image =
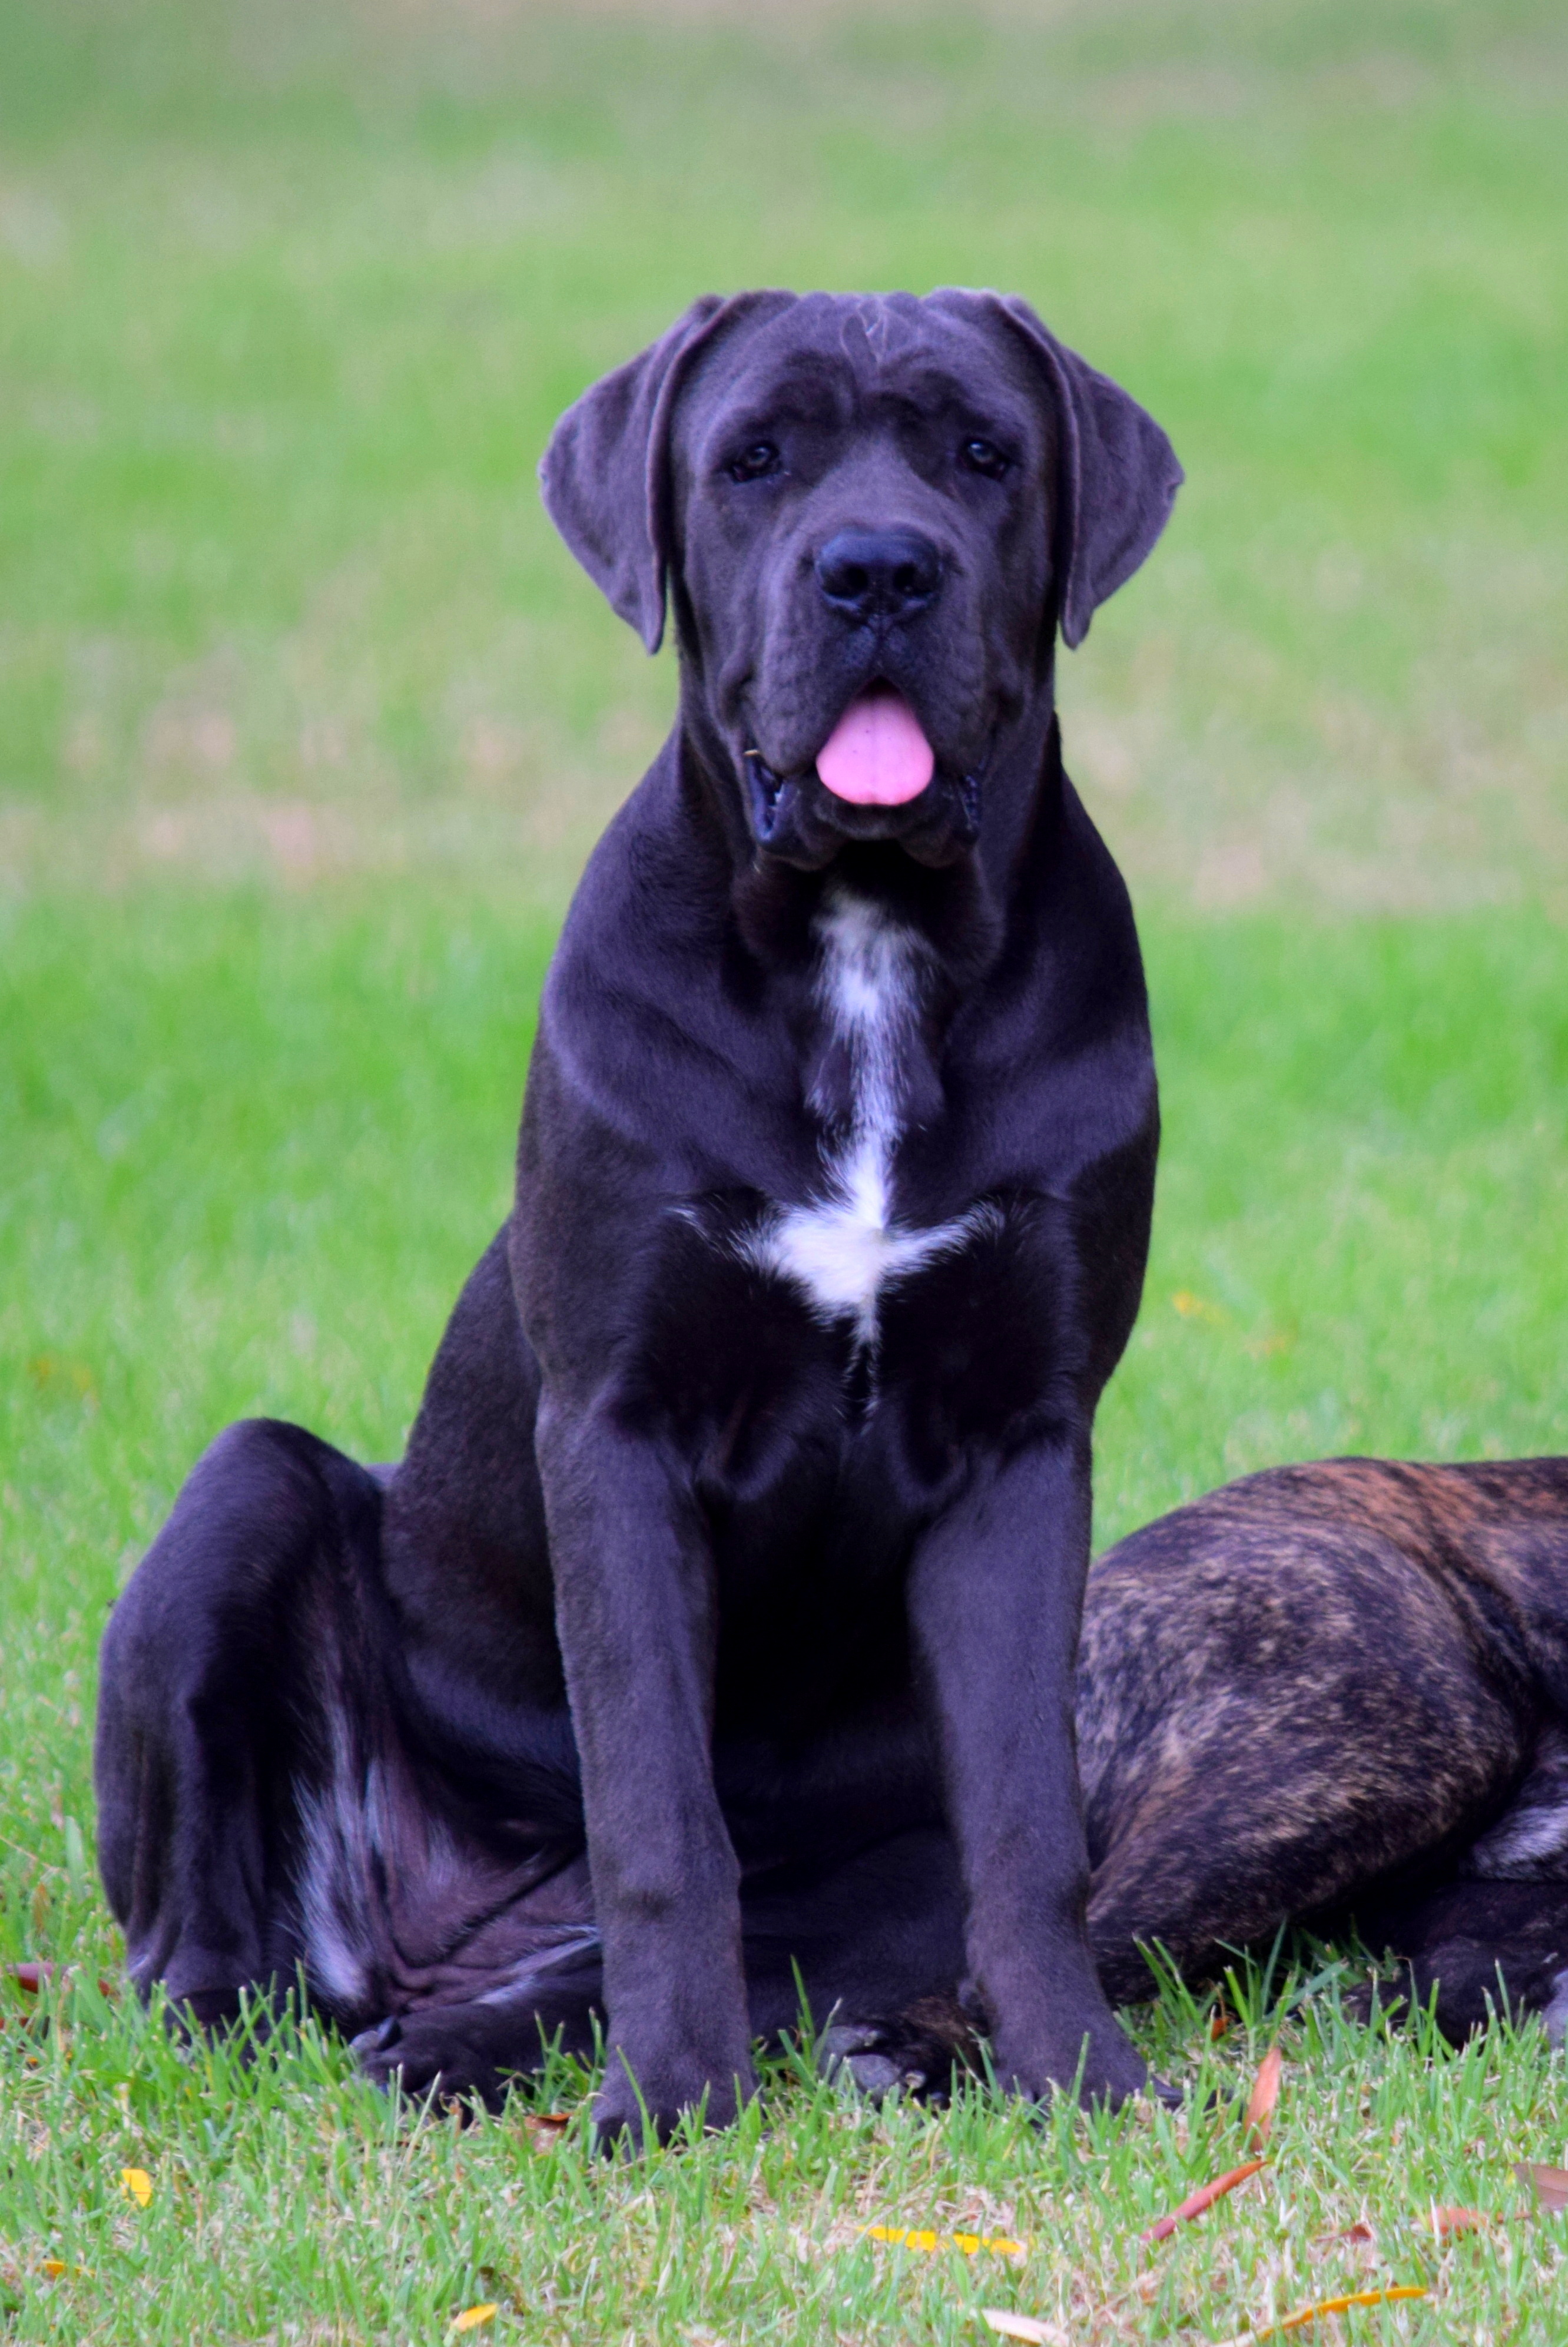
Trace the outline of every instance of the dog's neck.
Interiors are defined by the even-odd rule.
[[[886,1189],[887,1165],[900,1128],[929,1105],[922,1096],[934,1083],[929,1039],[931,1001],[940,988],[940,969],[924,935],[884,901],[835,877],[825,887],[813,928],[815,948],[812,985],[816,1049],[808,1066],[806,1096],[811,1111],[833,1135],[842,1185],[870,1205]]]

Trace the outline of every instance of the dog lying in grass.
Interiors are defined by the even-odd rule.
[[[1331,1933],[1353,1923],[1368,1947],[1404,1958],[1409,1989],[1457,2042],[1497,2008],[1542,2012],[1556,2041],[1568,2017],[1568,1460],[1420,1466],[1352,1458],[1254,1474],[1134,1533],[1100,1560],[1091,1575],[1079,1665],[1077,1720],[1093,1875],[1090,1932],[1102,1982],[1119,2004],[1150,1993],[1142,1946],[1158,1942],[1189,1979],[1213,1978],[1235,1950],[1266,1943],[1286,1922]]]
[[[1097,1562],[1089,1579],[1078,1667],[1076,1725],[1092,1874],[1088,1926],[1102,1984],[1118,2006],[1148,2000],[1157,1979],[1144,1951],[1157,1949],[1190,1983],[1201,1985],[1293,1923],[1400,1958],[1400,1986],[1379,1993],[1389,2011],[1420,2004],[1456,2044],[1499,2012],[1542,2014],[1553,2044],[1568,2034],[1568,1459],[1443,1466],[1348,1459],[1267,1471],[1239,1481],[1132,1533]],[[867,2090],[942,2091],[956,2063],[976,2058],[975,2017],[958,1999],[937,1997],[877,2028],[832,2027],[826,2047]]]

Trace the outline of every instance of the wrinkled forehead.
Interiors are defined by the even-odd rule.
[[[1040,375],[1005,327],[978,313],[972,318],[938,309],[910,294],[856,295],[811,294],[726,338],[706,356],[682,395],[676,419],[677,438],[698,468],[715,444],[793,414],[821,423],[850,423],[883,410],[958,420],[1027,448],[1043,439],[1049,428]]]

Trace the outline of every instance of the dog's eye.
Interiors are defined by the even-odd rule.
[[[779,450],[774,444],[764,439],[751,445],[732,461],[727,469],[733,480],[743,483],[762,478],[780,469],[782,461]]]
[[[1009,460],[990,440],[976,436],[963,443],[961,453],[963,461],[968,467],[989,478],[999,480],[1009,468]]]

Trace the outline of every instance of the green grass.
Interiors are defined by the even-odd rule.
[[[1568,990],[1562,917],[1568,908],[1568,34],[1546,0],[1064,0],[1062,6],[537,9],[497,0],[0,0],[0,1959],[63,1958],[80,1969],[44,2026],[0,1991],[0,2337],[107,2341],[441,2341],[462,2306],[496,2301],[497,2334],[552,2346],[980,2339],[979,2303],[1032,2310],[1080,2338],[1216,2337],[1353,2280],[1432,2281],[1430,2302],[1350,2317],[1345,2337],[1479,2342],[1568,2337],[1568,2290],[1556,2224],[1524,2217],[1508,2163],[1568,2148],[1568,2075],[1532,2026],[1453,2055],[1353,2026],[1332,1964],[1273,2004],[1243,1980],[1244,2027],[1211,2045],[1203,2011],[1172,1992],[1140,2027],[1164,2071],[1193,2087],[1184,2114],[1027,2121],[976,2095],[946,2117],[864,2113],[776,2065],[763,2110],[725,2138],[614,2170],[589,2162],[578,2129],[541,2157],[518,2116],[460,2132],[375,2100],[313,2031],[247,2070],[97,1994],[120,1954],[96,1885],[87,1756],[103,1613],[205,1440],[246,1410],[295,1415],[362,1456],[395,1455],[456,1286],[501,1215],[537,989],[574,862],[661,730],[672,687],[572,571],[537,511],[531,468],[559,406],[708,284],[995,282],[1020,289],[1169,424],[1192,476],[1167,542],[1064,671],[1070,764],[1140,893],[1167,1111],[1155,1247],[1143,1318],[1101,1416],[1097,1504],[1102,1542],[1233,1472],[1344,1448],[1457,1457],[1568,1450]],[[1232,2095],[1277,2027],[1291,2056],[1271,2176],[1153,2255],[1137,2230],[1241,2148]],[[1027,2237],[1021,2266],[868,2243],[876,2222]],[[1497,2230],[1439,2250],[1417,2225],[1434,2199],[1511,2212]],[[578,2109],[585,2081],[557,2073],[539,2095]],[[154,2178],[145,2212],[120,2191],[122,2167]],[[1376,2240],[1312,2246],[1366,2215]]]
[[[168,2048],[156,2027],[97,1998],[119,1957],[92,1877],[87,1714],[103,1613],[202,1443],[236,1414],[296,1415],[363,1456],[395,1454],[448,1304],[506,1204],[511,1132],[548,932],[481,898],[455,905],[407,884],[289,897],[143,890],[120,904],[29,901],[0,926],[1,1122],[18,1169],[0,1222],[6,1700],[0,1735],[0,1957],[57,1955],[87,1969],[64,2029],[0,2033],[0,2236],[19,2338],[436,2340],[461,2305],[494,2300],[522,2340],[723,2337],[969,2337],[973,2304],[1017,2304],[1079,2325],[1143,2270],[1133,2235],[1237,2147],[1234,2120],[1204,2116],[1210,2069],[1245,2070],[1276,2023],[1210,2052],[1198,2012],[1170,1997],[1144,2033],[1166,2070],[1194,2088],[1188,2119],[1053,2120],[1042,2135],[979,2100],[940,2120],[856,2113],[785,2071],[738,2137],[620,2175],[596,2174],[577,2138],[541,2159],[517,2122],[407,2131],[315,2037],[254,2071]],[[1564,1445],[1568,1010],[1562,936],[1541,916],[1294,928],[1276,920],[1147,923],[1169,1133],[1144,1318],[1102,1418],[1099,1510],[1107,1539],[1229,1472],[1338,1447],[1494,1456]],[[1366,2317],[1393,2337],[1530,2337],[1543,2303],[1568,2312],[1550,2222],[1433,2253],[1412,2228],[1430,2199],[1514,2209],[1510,2159],[1563,2153],[1568,2080],[1532,2027],[1460,2058],[1359,2033],[1339,2016],[1334,1973],[1284,2027],[1294,2062],[1275,2180],[1153,2260],[1155,2299],[1126,2298],[1099,2326],[1105,2336],[1225,2335],[1367,2260],[1373,2280],[1439,2277],[1440,2309]],[[864,2243],[856,2226],[880,2222],[1027,2234],[1030,2259],[1016,2272]],[[1307,2245],[1370,2212],[1376,2250]],[[128,2165],[156,2178],[145,2215],[118,2188]]]
[[[497,2306],[494,2337],[537,2341],[985,2341],[979,2308],[1010,2308],[1061,2323],[1061,2339],[1217,2336],[1320,2296],[1395,2283],[1428,2287],[1431,2301],[1358,2318],[1349,2335],[1364,2340],[1550,2340],[1563,2335],[1556,2221],[1531,2218],[1508,2165],[1562,2133],[1561,2080],[1534,2035],[1500,2031],[1453,2058],[1421,2035],[1390,2042],[1344,2020],[1331,1979],[1282,2030],[1288,2060],[1268,2170],[1201,2224],[1153,2250],[1136,2236],[1197,2183],[1245,2157],[1239,2103],[1273,2026],[1239,2029],[1211,2047],[1204,2011],[1172,1999],[1148,2036],[1166,2069],[1191,2086],[1192,2116],[1083,2117],[1060,2108],[1042,2124],[969,2093],[939,2120],[896,2106],[877,2116],[843,2102],[798,2060],[772,2065],[762,2101],[727,2135],[610,2168],[587,2151],[581,2118],[543,2155],[525,2128],[521,2096],[500,2121],[424,2123],[351,2078],[342,2051],[310,2030],[249,2071],[228,2052],[178,2053],[153,2021],[108,2007],[89,1983],[69,1994],[0,2119],[22,2251],[0,2291],[24,2339],[441,2341],[462,2309]],[[865,2239],[869,2225],[1018,2241],[1025,2256],[911,2249]],[[1446,2245],[1433,2239],[1431,2210],[1456,2202],[1485,2209],[1496,2225]],[[558,2067],[542,2094],[579,2106],[582,2080]],[[128,2167],[152,2181],[144,2210],[119,2183]],[[1370,2219],[1371,2242],[1327,2238]]]

